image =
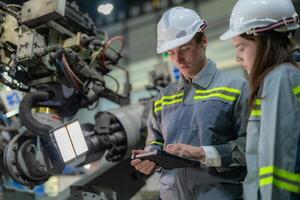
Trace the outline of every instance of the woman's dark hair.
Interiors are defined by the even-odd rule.
[[[274,31],[271,31],[256,35],[249,35],[245,34],[241,35],[242,38],[256,42],[256,54],[249,78],[251,91],[249,104],[250,103],[251,108],[252,107],[256,98],[263,98],[260,93],[260,89],[267,74],[275,68],[282,63],[289,62],[294,63],[292,56],[292,46],[291,41],[288,37],[288,33],[282,33]]]

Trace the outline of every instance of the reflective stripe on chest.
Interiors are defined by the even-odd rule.
[[[225,87],[216,87],[216,88],[205,90],[195,90],[194,96],[193,97],[194,101],[198,101],[212,99],[217,99],[228,102],[235,102],[241,93],[241,91],[235,88]],[[164,96],[160,99],[154,102],[154,111],[156,114],[161,111],[166,107],[177,104],[182,103],[184,100],[184,92],[180,92],[173,95],[165,96]]]

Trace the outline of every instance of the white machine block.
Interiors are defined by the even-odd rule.
[[[53,131],[53,137],[54,139],[60,154],[65,164],[74,165],[78,164],[85,159],[84,158],[84,157],[88,150],[88,147],[79,123],[77,120],[64,125],[64,126],[58,128]]]
[[[75,152],[76,156],[79,156],[87,152],[88,150],[88,148],[86,144],[85,139],[82,132],[80,125],[78,121],[76,121],[68,125],[67,126],[68,133],[73,145]]]

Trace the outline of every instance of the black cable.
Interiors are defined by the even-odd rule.
[[[94,106],[93,107],[89,107],[88,105],[87,110],[91,111],[95,109],[95,107],[96,109],[99,104],[99,100],[98,98]]]
[[[22,123],[32,134],[37,135],[47,135],[48,133],[52,128],[51,126],[43,124],[39,122],[33,117],[31,109],[37,105],[38,103],[46,101],[51,99],[51,97],[49,93],[44,91],[37,91],[33,92],[30,92],[25,95],[22,100],[19,107],[19,116]]]
[[[117,86],[117,88],[115,92],[116,93],[120,92],[119,91],[120,85],[117,79],[114,77],[108,74],[106,74],[104,75],[110,78],[115,81],[115,82]]]

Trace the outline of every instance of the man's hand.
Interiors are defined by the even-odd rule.
[[[198,147],[184,144],[169,144],[168,146],[167,144],[165,151],[167,151],[169,153],[184,157],[189,159],[196,160],[204,162],[206,157],[205,154],[205,152],[202,147]]]
[[[136,170],[146,175],[149,175],[153,173],[156,166],[157,165],[153,162],[148,160],[145,160],[135,159],[131,161],[131,165],[135,167]],[[143,154],[141,153],[145,153],[148,151],[140,150],[132,150],[132,155]]]

